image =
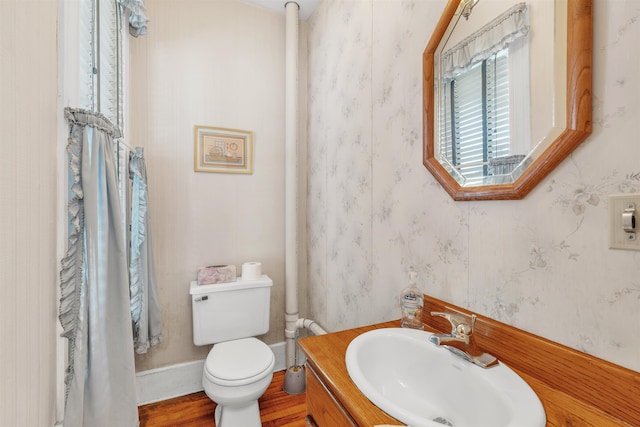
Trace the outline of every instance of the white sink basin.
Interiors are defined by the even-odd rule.
[[[538,397],[524,380],[502,363],[487,369],[483,369],[428,341],[431,333],[412,329],[390,328],[370,331],[359,336],[350,343],[346,353],[346,364],[349,375],[358,388],[371,402],[391,416],[411,427],[440,427],[444,426],[465,427],[545,427],[546,415]]]

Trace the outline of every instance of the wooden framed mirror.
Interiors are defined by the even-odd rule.
[[[454,200],[495,200],[522,199],[591,133],[592,101],[592,0],[544,0],[505,6],[507,0],[449,0],[423,54],[423,136],[423,163]],[[487,127],[492,131],[499,126],[486,123],[489,116],[483,108],[484,131],[479,138],[484,147],[484,157],[474,161],[476,176],[466,172],[472,167],[463,163],[462,133],[453,105],[459,97],[453,89],[453,78],[446,72],[447,54],[466,40],[475,39],[480,30],[474,28],[486,28],[501,20],[511,10],[522,6],[527,9],[527,44],[531,40],[531,53],[526,54],[525,72],[511,73],[515,76],[526,75],[527,97],[512,96],[508,115],[514,118],[517,114],[524,119],[512,119],[511,130],[503,140],[511,140],[512,148],[498,150],[487,143]],[[477,24],[471,30],[466,29],[475,16],[493,16],[488,23]],[[540,40],[550,33],[551,46],[541,45]],[[513,163],[505,170],[503,166],[506,158]],[[541,58],[534,52],[545,52],[550,56]],[[550,70],[545,71],[540,67],[552,63]],[[514,145],[523,151],[514,153]],[[551,11],[542,13],[543,6]],[[486,152],[497,157],[488,158]],[[457,87],[467,87],[456,82]],[[463,37],[455,36],[462,31]],[[492,7],[497,10],[486,11]]]

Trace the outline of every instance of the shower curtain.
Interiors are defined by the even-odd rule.
[[[137,405],[132,325],[125,235],[123,230],[113,146],[115,138],[120,136],[119,130],[102,114],[84,110],[66,108],[64,114],[71,127],[68,146],[72,183],[71,189],[73,196],[69,203],[70,231],[67,251],[62,261],[61,283],[60,319],[64,335],[69,341],[68,365],[65,380],[65,404],[64,427],[121,427],[139,425]]]
[[[155,270],[154,266],[147,203],[148,196],[146,170],[144,161],[143,148],[138,147],[132,155],[129,165],[130,177],[132,181],[131,249],[130,275],[131,305],[131,313],[133,325],[134,345],[136,353],[146,353],[148,348],[162,342],[162,328],[160,316],[160,309],[155,280]]]

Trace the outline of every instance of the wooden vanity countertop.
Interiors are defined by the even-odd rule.
[[[588,426],[601,427],[617,426],[640,427],[640,373],[594,357],[491,319],[478,315],[475,327],[476,341],[481,348],[495,356],[521,376],[532,388],[541,400],[546,413],[547,427]],[[306,354],[307,362],[357,424],[362,427],[369,427],[381,424],[402,425],[398,421],[386,414],[367,399],[351,380],[346,369],[345,356],[348,345],[355,337],[370,330],[400,326],[400,320],[327,334],[299,339],[299,346]],[[470,315],[468,310],[425,295],[425,309],[421,318],[426,330],[432,332],[445,332],[450,326],[446,320],[428,315],[432,311],[456,311]]]
[[[299,339],[299,345],[306,355],[307,359],[306,363],[310,365],[344,408],[359,426],[369,426],[389,424],[394,425],[401,425],[398,421],[388,415],[373,404],[363,395],[349,377],[346,366],[345,356],[348,345],[354,338],[363,333],[372,330],[400,326],[400,321],[394,321],[322,335]]]

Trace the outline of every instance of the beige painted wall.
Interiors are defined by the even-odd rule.
[[[0,129],[2,134],[0,164],[0,363],[3,372],[0,376],[0,424],[10,426],[52,426],[55,421],[55,345],[57,266],[56,259],[56,173],[57,137],[56,81],[57,75],[56,42],[57,2],[48,0],[36,1],[4,0],[0,2]]]
[[[638,286],[634,278],[639,254],[607,249],[607,194],[640,190],[631,156],[615,157],[608,148],[612,141],[625,151],[636,149],[626,115],[637,108],[606,64],[615,61],[624,82],[633,82],[634,66],[623,61],[629,38],[616,37],[627,16],[638,0],[596,6],[594,40],[605,40],[594,48],[594,134],[523,202],[453,202],[421,164],[422,53],[445,2],[323,1],[302,29],[303,69],[300,86],[309,90],[304,99],[302,135],[308,137],[308,155],[302,150],[301,181],[309,196],[302,195],[300,205],[307,210],[302,249],[302,288],[303,314],[309,296],[312,317],[331,331],[398,317],[397,299],[411,265],[419,272],[422,290],[530,331],[637,370],[638,340],[622,333],[618,326],[633,315]],[[149,0],[148,7],[153,26],[149,36],[132,41],[132,144],[145,146],[150,180],[152,218],[166,342],[138,360],[138,371],[203,358],[208,349],[194,347],[191,340],[191,310],[187,289],[198,265],[261,260],[275,281],[270,332],[264,339],[270,343],[282,341],[284,297],[284,161],[284,17],[237,1]],[[193,173],[192,125],[201,124],[253,130],[256,135],[256,172],[249,176]]]
[[[195,347],[192,342],[191,305],[188,288],[198,266],[217,264],[236,264],[239,275],[242,262],[259,260],[263,265],[263,272],[273,279],[270,332],[261,338],[267,343],[284,342],[284,112],[285,16],[233,0],[208,1],[190,0],[148,0],[146,4],[151,21],[149,35],[131,42],[131,144],[145,147],[149,180],[151,218],[165,342],[137,360],[138,371],[207,357],[208,347]],[[193,172],[193,125],[204,125],[254,131],[254,171],[252,175],[240,175]]]

